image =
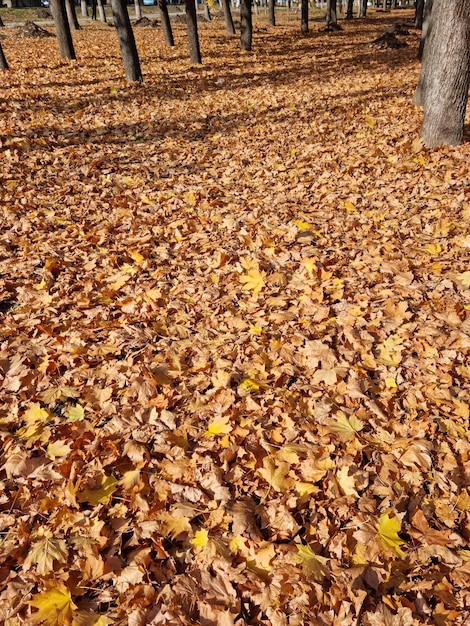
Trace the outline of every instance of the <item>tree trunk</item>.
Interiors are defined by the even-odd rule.
[[[203,13],[204,17],[207,21],[211,21],[212,19],[211,13],[210,12],[210,8],[207,2],[204,2],[203,9]]]
[[[421,37],[417,55],[417,57],[420,61],[423,57],[425,44],[430,30],[432,11],[433,4],[433,0],[427,0],[423,13],[423,19]]]
[[[3,49],[0,42],[0,70],[6,70],[9,68],[8,63],[4,54]]]
[[[185,0],[186,18],[188,39],[190,56],[190,60],[192,64],[202,64],[199,41],[197,21],[197,16],[195,0]]]
[[[359,10],[358,17],[361,18],[365,18],[367,14],[367,0],[359,0]]]
[[[67,17],[69,25],[72,30],[79,30],[81,29],[76,13],[74,0],[66,0],[66,9]]]
[[[111,0],[113,18],[117,34],[127,80],[129,82],[143,82],[139,58],[125,0]]]
[[[275,0],[268,0],[268,2],[269,24],[272,26],[276,26],[275,9]]]
[[[175,45],[169,16],[168,11],[166,0],[158,0],[158,4],[160,12],[162,27],[164,38],[165,45],[173,47]]]
[[[306,35],[309,31],[309,0],[301,0],[301,32]]]
[[[252,9],[251,0],[241,0],[240,5],[240,33],[240,41],[241,49],[247,51],[251,51],[252,47],[252,38],[253,34],[252,21]]]
[[[51,10],[56,30],[57,39],[58,39],[59,52],[61,59],[75,60],[76,58],[69,23],[67,19],[65,0],[51,0],[50,5]]]
[[[100,16],[100,21],[104,23],[108,22],[107,21],[105,10],[102,0],[97,0],[98,7],[98,11]]]
[[[222,8],[224,15],[226,32],[230,35],[235,35],[235,28],[232,16],[229,0],[221,0]]]
[[[424,12],[425,0],[416,0],[415,9],[415,14],[414,18],[415,28],[419,30],[422,30],[423,26],[423,16]]]
[[[326,15],[326,24],[327,28],[335,28],[337,25],[337,9],[336,11],[337,4],[337,0],[327,0]]]
[[[81,8],[81,13],[82,17],[88,17],[88,12],[87,1],[85,0],[81,0],[81,4],[80,2]]]
[[[92,0],[92,15],[91,19],[94,20],[96,20],[97,12],[97,0]]]
[[[347,20],[352,20],[353,18],[353,14],[354,0],[347,0],[347,10],[345,18]]]
[[[429,66],[426,83],[424,87],[424,113],[422,131],[422,137],[425,145],[431,148],[441,145],[457,145],[462,142],[470,78],[470,0],[435,0],[432,12],[432,23],[424,53],[423,66]]]
[[[140,20],[142,18],[142,14],[140,0],[134,0],[135,15],[136,19],[136,20]]]

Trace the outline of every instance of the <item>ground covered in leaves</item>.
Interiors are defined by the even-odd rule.
[[[225,36],[222,21],[200,25],[204,67],[188,66],[184,26],[175,25],[177,47],[165,49],[159,29],[136,30],[146,84],[126,87],[113,29],[93,24],[74,35],[78,62],[59,63],[55,39],[21,39],[9,30],[2,44],[12,70],[1,75],[0,390],[0,613],[2,624],[143,624],[389,626],[469,624],[470,615],[469,368],[470,328],[470,146],[426,151],[418,141],[421,112],[410,103],[418,75],[416,31],[401,37],[409,46],[383,50],[367,46],[394,22],[412,17],[399,11],[345,24],[342,32],[299,35],[298,15],[272,30],[261,15],[255,19],[254,53],[240,54],[237,40]]]

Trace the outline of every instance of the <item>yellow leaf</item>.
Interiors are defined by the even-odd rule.
[[[226,435],[232,431],[232,427],[229,423],[229,416],[225,415],[217,418],[210,423],[205,433],[204,432],[205,436],[215,436]]]
[[[429,253],[430,255],[434,255],[440,253],[442,250],[442,248],[440,244],[430,244],[425,247],[425,251]]]
[[[240,282],[243,283],[243,289],[251,291],[254,293],[259,293],[263,288],[265,284],[264,277],[265,279],[265,273],[261,272],[256,269],[251,269],[244,275],[240,275]]]
[[[288,490],[293,486],[295,481],[287,475],[289,471],[289,464],[284,462],[277,464],[273,458],[268,456],[263,459],[263,467],[257,470],[260,475],[264,478],[275,491],[284,492]]]
[[[378,355],[377,357],[378,361],[386,365],[394,366],[399,365],[402,359],[401,351],[404,349],[402,344],[403,342],[402,338],[397,335],[390,335],[385,341],[377,345]]]
[[[309,273],[313,273],[316,269],[317,268],[316,264],[316,260],[318,260],[314,257],[311,257],[307,258],[303,258],[302,263]]]
[[[238,391],[249,393],[260,390],[260,385],[253,380],[249,378],[247,378],[242,381],[238,387]]]
[[[138,250],[131,250],[129,253],[130,257],[138,264],[141,264],[145,259],[142,255]]]
[[[204,529],[203,529],[196,531],[195,535],[191,543],[196,547],[202,548],[206,546],[208,542],[208,531]]]
[[[450,278],[456,282],[464,286],[470,286],[470,271],[465,271],[465,272],[457,274],[452,274],[451,273]]]
[[[68,554],[66,543],[62,540],[56,539],[46,536],[38,541],[34,542],[24,562],[23,567],[26,571],[35,563],[37,574],[44,576],[48,573],[53,571],[54,567],[54,562],[63,563],[66,561]]]
[[[183,195],[184,200],[187,204],[192,207],[195,207],[197,203],[197,198],[194,192],[188,192]]]
[[[302,231],[307,230],[311,230],[312,226],[308,223],[304,221],[300,220],[297,220],[293,221],[293,223],[297,228],[298,230]]]
[[[349,469],[347,466],[343,466],[336,474],[336,479],[341,492],[347,496],[352,496],[358,499],[359,495],[355,487],[355,481],[353,476],[349,475]]]
[[[45,289],[47,286],[47,282],[43,279],[41,282],[33,286],[34,289],[39,291]]]
[[[358,432],[362,430],[364,424],[354,415],[350,415],[349,417],[341,411],[338,411],[334,418],[328,420],[324,423],[329,429],[338,434],[341,440],[345,441],[354,439]]]
[[[77,606],[73,603],[70,592],[63,584],[59,583],[49,587],[46,591],[33,595],[33,599],[28,603],[33,607],[39,609],[38,612],[32,615],[31,619],[33,623],[45,623],[49,626],[66,626],[71,624]]]
[[[113,620],[107,617],[93,613],[83,611],[77,613],[74,617],[73,622],[73,626],[109,626],[113,624]]]
[[[247,565],[249,569],[264,578],[272,569],[271,562],[275,555],[275,550],[273,545],[269,544],[268,546],[262,548],[256,553],[254,557],[247,559]]]
[[[345,201],[343,206],[348,213],[354,214],[358,214],[359,212],[356,207],[353,203],[349,201]]]
[[[302,566],[303,571],[307,576],[311,576],[318,582],[322,582],[328,574],[326,566],[328,559],[314,553],[312,549],[307,545],[297,544],[298,553],[294,557],[295,561]]]
[[[397,385],[396,380],[392,377],[387,377],[385,380],[385,385],[386,389],[390,390],[394,390],[397,389]]]
[[[84,420],[84,409],[81,405],[77,404],[78,405],[68,407],[64,413],[68,419],[67,422],[71,423]]]
[[[140,469],[133,469],[135,470],[130,470],[124,473],[120,481],[119,482],[122,487],[126,490],[130,490],[134,487],[143,486]]]
[[[49,457],[53,459],[59,457],[64,457],[68,455],[71,451],[71,446],[63,440],[59,440],[49,443],[47,447],[46,452]]]
[[[86,489],[78,494],[76,499],[80,502],[86,502],[96,506],[100,503],[107,504],[110,502],[112,494],[116,491],[118,484],[118,480],[113,475],[109,476],[105,476],[102,481],[100,487],[95,489]]]
[[[369,116],[366,116],[365,119],[366,124],[370,127],[373,128],[375,125],[376,124],[375,119]]]
[[[377,533],[376,537],[383,546],[391,550],[401,558],[403,558],[404,554],[400,547],[406,543],[399,537],[398,533],[401,529],[401,524],[397,517],[390,518],[387,512],[379,518],[377,526]]]

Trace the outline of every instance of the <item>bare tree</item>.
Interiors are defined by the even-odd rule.
[[[120,47],[122,57],[126,75],[127,82],[143,82],[139,58],[125,0],[111,0],[112,13]]]
[[[164,37],[164,41],[167,46],[173,47],[175,44],[169,16],[167,4],[166,0],[158,0],[158,3],[160,12],[162,27]]]
[[[309,18],[309,0],[301,0],[301,31],[302,33],[307,34],[309,30],[309,26],[308,22]]]
[[[268,2],[269,24],[272,26],[276,26],[275,9],[275,0],[268,0]]]
[[[221,0],[222,9],[224,14],[225,25],[227,34],[231,35],[235,35],[235,28],[232,16],[229,0]]]
[[[202,64],[202,60],[200,50],[197,21],[197,16],[195,0],[185,0],[186,18],[188,39],[191,64]]]
[[[241,0],[240,5],[240,41],[241,49],[247,51],[251,51],[252,47],[252,38],[253,34],[252,21],[252,0]]]
[[[55,26],[59,49],[59,54],[62,59],[75,60],[76,58],[71,32],[67,16],[65,0],[51,0],[50,5]]]

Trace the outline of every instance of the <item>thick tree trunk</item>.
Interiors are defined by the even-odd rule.
[[[142,14],[140,0],[134,0],[134,9],[136,20],[140,20],[142,18]]]
[[[126,75],[127,82],[143,82],[138,54],[125,0],[111,0],[112,13],[120,47],[122,57]]]
[[[327,28],[335,28],[337,25],[337,0],[327,0],[326,14],[325,18],[326,20],[326,24]]]
[[[352,20],[353,18],[353,14],[354,0],[347,0],[347,10],[345,18],[347,20]]]
[[[232,16],[229,0],[221,0],[222,9],[224,14],[225,26],[227,34],[231,35],[235,35],[235,28]]]
[[[423,16],[424,12],[425,0],[416,0],[415,9],[415,13],[414,20],[415,28],[419,30],[422,30],[423,24]]]
[[[65,0],[51,0],[50,5],[51,10],[56,30],[60,57],[63,59],[75,60],[76,58],[69,24],[66,9]]]
[[[422,137],[425,145],[431,148],[441,145],[457,145],[462,142],[470,78],[470,0],[435,0],[432,12],[432,25],[425,48],[423,66],[429,65],[429,70],[424,88],[424,111]]]
[[[160,12],[162,27],[164,38],[165,45],[173,47],[175,45],[167,5],[166,0],[158,0],[158,3]]]
[[[74,0],[66,0],[66,9],[67,17],[69,25],[72,30],[79,30],[81,29],[76,13]]]
[[[309,33],[309,0],[301,0],[301,32],[305,34]]]
[[[88,17],[88,12],[87,1],[85,0],[81,0],[80,7],[81,5],[81,13],[82,17]]]
[[[428,0],[425,4],[423,15],[421,38],[418,50],[417,57],[420,61],[423,57],[424,49],[425,45],[430,29],[433,4],[433,0]]]
[[[202,64],[199,41],[197,21],[197,16],[195,0],[185,0],[186,18],[188,39],[190,56],[190,60],[192,64]]]
[[[100,21],[104,23],[108,22],[107,21],[105,10],[102,0],[97,0],[98,7],[98,11],[100,16]]]
[[[358,17],[361,18],[365,18],[367,14],[367,0],[359,0],[359,8]]]
[[[241,0],[240,5],[240,30],[241,32],[240,37],[240,41],[241,49],[247,51],[251,51],[252,47],[253,28],[252,27],[252,7],[251,0]]]
[[[272,26],[276,26],[275,9],[275,0],[268,0],[268,2],[269,24]]]
[[[3,49],[0,42],[0,70],[6,70],[9,68],[8,63],[4,54]]]

